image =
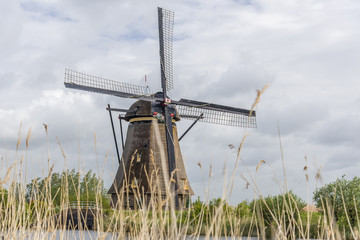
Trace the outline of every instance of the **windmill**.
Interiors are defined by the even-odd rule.
[[[151,177],[155,172],[160,178],[160,184],[157,179],[158,193],[166,197],[166,187],[170,186],[171,199],[170,203],[175,204],[175,208],[181,208],[185,206],[193,192],[188,180],[181,154],[179,142],[197,121],[239,127],[256,127],[255,111],[216,104],[186,99],[174,100],[168,97],[168,93],[173,87],[173,74],[172,53],[173,33],[174,13],[158,7],[158,19],[160,54],[161,85],[162,91],[152,94],[147,87],[114,81],[70,70],[65,68],[65,87],[115,96],[123,98],[132,98],[138,100],[128,109],[120,109],[108,107],[119,163],[119,167],[114,181],[108,193],[112,195],[112,205],[118,204],[118,196],[120,191],[127,190],[129,197],[122,203],[124,207],[135,208],[139,199],[135,200],[136,191],[146,199],[141,199],[145,204],[154,192],[154,184]],[[129,122],[125,146],[123,142],[123,155],[120,159],[111,111],[125,112],[125,116],[119,115],[120,121],[124,120]],[[176,123],[181,118],[195,121],[182,136],[178,138]],[[165,165],[161,160],[165,154]]]

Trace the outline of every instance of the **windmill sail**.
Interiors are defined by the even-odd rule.
[[[173,104],[177,105],[177,109],[181,118],[189,119],[193,120],[195,117],[200,116],[203,112],[203,117],[199,119],[199,122],[204,122],[216,124],[232,126],[241,127],[256,128],[256,115],[255,111],[248,110],[244,109],[225,106],[217,104],[203,102],[185,99],[180,99],[180,101],[173,101]]]
[[[174,13],[170,11],[160,8],[158,8],[159,39],[159,46],[161,74],[161,82],[163,97],[163,101],[167,103],[167,92],[173,88],[173,74],[172,51]],[[173,137],[173,130],[172,118],[170,115],[168,107],[166,104],[163,104],[163,109],[166,131],[165,130],[168,160],[169,176],[177,180],[175,153]],[[170,189],[173,194],[174,192],[174,198],[172,202],[174,203],[176,208],[178,207],[179,201],[177,194],[178,190],[178,183],[171,181]]]
[[[255,111],[216,104],[185,99],[174,101],[166,93],[173,88],[173,38],[174,12],[160,8],[158,8],[158,12],[161,77],[161,85],[162,91],[152,94],[148,87],[119,82],[78,72],[73,70],[65,69],[65,79],[64,83],[67,88],[71,88],[126,98],[133,98],[137,100],[128,110],[108,107],[111,121],[112,121],[111,111],[121,111],[126,113],[124,120],[129,122],[122,160],[110,191],[113,207],[121,205],[126,208],[136,209],[139,203],[144,206],[152,202],[151,197],[158,195],[166,198],[165,204],[175,205],[175,209],[181,209],[187,206],[190,196],[194,194],[187,177],[181,153],[177,131],[177,122],[182,118],[196,121],[185,133],[198,121],[240,127],[256,127]],[[119,201],[119,194],[127,192],[127,201]],[[167,164],[163,161],[164,152],[167,156]],[[141,202],[138,194],[140,189],[142,193]],[[159,175],[160,181],[155,178]],[[169,192],[170,185],[170,196],[166,196]],[[161,201],[162,208],[164,203]]]
[[[164,9],[158,7],[159,32],[160,54],[160,60],[162,80],[162,88],[166,87],[165,91],[173,89],[173,34],[174,16],[174,12]]]
[[[152,99],[149,87],[130,84],[111,80],[78,72],[69,69],[65,69],[65,79],[64,83],[67,88],[71,88],[78,89],[86,91],[100,93],[119,97],[128,98],[133,98]]]

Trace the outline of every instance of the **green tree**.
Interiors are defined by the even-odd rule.
[[[237,216],[242,218],[245,217],[249,217],[251,214],[251,210],[250,206],[247,201],[242,201],[242,202],[238,204],[235,208],[236,217]]]
[[[351,226],[357,225],[357,221],[356,213],[360,208],[360,177],[355,177],[351,180],[347,180],[343,177],[318,189],[314,193],[313,198],[315,203],[318,208],[323,209],[326,215],[332,214],[336,219],[339,226],[348,226],[350,221]]]
[[[217,198],[210,200],[209,204],[209,208],[210,214],[214,215],[217,210],[218,212],[218,210],[222,205],[223,211],[223,212],[227,212],[226,211],[228,208],[229,207],[227,202],[225,201],[227,200],[223,200],[219,197],[220,198]]]
[[[276,219],[280,223],[284,224],[286,227],[290,223],[292,223],[299,220],[299,213],[302,208],[306,206],[305,202],[291,191],[287,193],[281,194],[274,196],[268,196],[263,199],[254,200],[250,203],[251,209],[251,213],[256,207],[258,212],[262,213],[262,218],[266,226],[270,226]]]
[[[96,174],[90,169],[82,178],[80,174],[74,170],[68,170],[61,173],[54,173],[44,179],[38,178],[33,179],[27,186],[26,195],[26,200],[29,202],[35,201],[50,202],[55,206],[59,206],[63,203],[78,201],[93,201],[101,204],[103,208],[110,208],[110,199],[105,188],[102,180],[96,176]]]
[[[198,218],[202,212],[204,212],[206,208],[206,206],[200,199],[200,197],[198,197],[193,203],[192,201],[191,207],[191,211],[193,218]]]
[[[0,187],[0,204],[4,206],[7,202],[8,196],[8,191],[5,189]]]

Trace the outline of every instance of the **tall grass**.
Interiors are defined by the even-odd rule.
[[[95,214],[95,238],[100,239],[110,238],[115,239],[123,239],[127,237],[133,239],[197,239],[201,237],[207,239],[218,239],[222,237],[229,239],[255,237],[263,239],[269,238],[282,239],[342,239],[351,238],[356,239],[360,237],[357,228],[351,226],[349,221],[350,235],[338,227],[331,205],[331,199],[323,199],[323,205],[322,214],[303,211],[286,187],[283,194],[269,202],[267,197],[263,196],[256,182],[254,175],[264,162],[260,162],[252,175],[248,168],[248,177],[243,177],[247,184],[253,191],[256,199],[251,214],[241,215],[226,203],[235,187],[233,183],[241,160],[241,151],[246,140],[245,135],[237,149],[237,157],[229,179],[225,175],[222,195],[216,203],[199,204],[195,201],[191,207],[180,211],[174,209],[173,205],[169,204],[172,197],[169,184],[169,178],[166,199],[161,198],[157,172],[149,173],[148,180],[157,183],[153,186],[151,199],[147,205],[142,205],[136,210],[132,210],[120,208],[114,209],[103,209],[102,190],[100,186],[96,189],[95,200],[97,208]],[[80,223],[76,227],[82,231],[83,235],[76,231],[67,229],[66,224],[62,219],[67,217],[67,210],[70,203],[68,190],[70,185],[74,185],[78,213],[81,213],[80,182],[74,175],[65,174],[61,180],[61,186],[54,191],[51,180],[54,173],[50,158],[48,158],[49,167],[44,178],[44,184],[40,185],[37,181],[32,181],[33,190],[29,198],[25,178],[26,173],[22,172],[23,166],[26,162],[31,133],[30,129],[26,138],[25,156],[20,154],[20,134],[17,143],[16,159],[20,160],[9,166],[0,178],[0,236],[4,239],[46,239],[50,238],[67,239],[75,237],[85,238],[88,227]],[[119,191],[118,198],[120,204],[127,199],[128,191]],[[135,196],[138,201],[145,198],[144,193],[137,189]],[[60,204],[54,205],[55,197],[60,197]],[[66,154],[59,143],[64,158],[66,161]],[[308,184],[307,165],[304,169],[307,177],[306,184]],[[3,157],[1,161],[7,161]]]
[[[104,208],[101,185],[95,188],[95,210],[90,210],[95,214],[94,239],[123,239],[127,238],[134,239],[218,239],[222,238],[231,239],[246,239],[252,237],[264,239],[268,238],[279,239],[344,239],[348,238],[359,239],[360,235],[357,228],[350,227],[351,231],[350,235],[338,228],[331,205],[331,199],[323,199],[322,214],[309,212],[304,212],[285,184],[284,193],[271,201],[262,194],[255,178],[256,171],[265,162],[260,161],[256,169],[252,171],[247,168],[248,173],[247,177],[242,176],[249,188],[253,191],[255,200],[251,212],[243,215],[227,204],[227,200],[235,189],[234,180],[241,161],[241,153],[246,138],[246,134],[237,148],[236,160],[228,179],[225,175],[222,196],[215,202],[208,202],[202,203],[196,200],[189,208],[182,210],[175,210],[171,200],[173,197],[170,188],[171,178],[167,180],[166,199],[161,198],[158,171],[148,174],[148,181],[154,182],[151,197],[149,203],[141,206],[136,211],[122,208],[108,209]],[[89,230],[87,225],[79,222],[77,228],[81,230],[68,229],[63,219],[67,217],[70,200],[68,189],[71,184],[76,190],[74,194],[76,201],[75,208],[80,215],[82,209],[80,191],[80,180],[69,174],[62,175],[61,186],[53,192],[51,179],[54,167],[51,163],[50,154],[47,154],[48,166],[42,186],[37,181],[33,181],[31,195],[27,189],[26,173],[22,170],[27,163],[27,154],[31,139],[32,129],[27,133],[24,156],[20,149],[21,142],[20,129],[17,143],[15,161],[8,168],[0,178],[0,239],[69,239],[78,238],[85,239]],[[117,197],[120,205],[127,200],[129,192],[125,190],[117,193]],[[138,202],[145,198],[144,193],[138,188],[134,193]],[[58,142],[63,157],[66,162],[66,154],[63,149],[60,142]],[[284,177],[286,178],[285,160],[282,155]],[[307,166],[305,165],[306,185],[309,179]],[[47,147],[49,143],[47,125],[44,125],[47,138]],[[162,152],[162,163],[166,165],[165,152]],[[61,202],[57,205],[53,204],[56,196]],[[253,107],[257,104],[263,90],[258,95]],[[5,165],[6,158],[1,157],[1,166]],[[125,189],[130,189],[130,181],[126,181]],[[161,145],[160,136],[156,135],[158,144]],[[157,129],[157,121],[153,123]],[[204,188],[212,188],[210,184]],[[321,177],[319,172],[316,177]],[[281,144],[280,132],[279,139]]]

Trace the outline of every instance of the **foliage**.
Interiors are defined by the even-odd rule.
[[[0,187],[0,204],[6,204],[8,197],[8,191],[5,189]]]
[[[103,181],[99,178],[90,169],[82,178],[80,174],[74,170],[68,170],[61,173],[54,173],[44,179],[38,178],[32,180],[31,183],[27,184],[25,197],[26,197],[27,202],[48,200],[50,195],[51,203],[56,207],[60,206],[69,202],[84,201],[92,201],[101,204],[103,208],[110,208],[110,200],[104,187]]]
[[[242,202],[238,204],[235,208],[236,216],[244,218],[242,217],[250,217],[251,213],[251,209],[250,206],[247,201],[242,201]]]
[[[206,211],[207,207],[205,203],[203,203],[200,199],[200,197],[198,197],[191,205],[190,217],[193,222],[197,224],[200,219],[201,215],[205,213],[203,212]]]
[[[203,212],[203,210],[206,206],[200,199],[200,197],[198,197],[197,200],[195,200],[192,204],[192,209],[191,213],[192,212],[194,217],[198,216],[198,214],[199,216],[202,210]]]
[[[343,177],[318,189],[314,193],[313,198],[318,208],[324,209],[326,216],[333,215],[335,218],[339,226],[348,226],[350,221],[350,225],[353,226],[357,225],[357,212],[360,208],[360,177],[355,177],[351,180],[347,180]]]
[[[316,238],[318,235],[319,237],[319,233],[322,229],[323,223],[323,216],[321,212],[309,212],[301,211],[300,214],[300,216],[302,224],[304,231],[308,231],[308,233],[311,238]]]
[[[216,199],[212,199],[209,203],[209,211],[211,214],[215,214],[216,210],[221,207],[223,212],[226,213],[227,211],[230,207],[227,201],[223,200],[220,198],[214,198]]]
[[[275,220],[282,221],[285,223],[289,223],[291,222],[298,221],[299,217],[299,210],[306,206],[305,202],[291,191],[287,193],[281,194],[274,196],[268,196],[262,199],[254,200],[251,203],[251,211],[256,210],[260,211],[262,214],[261,218],[266,226],[270,226]]]
[[[198,231],[204,234],[210,229],[214,232],[219,232],[219,231],[223,234],[228,234],[233,229],[235,225],[239,227],[235,230],[239,233],[246,234],[249,232],[250,220],[251,216],[250,211],[250,206],[248,202],[244,201],[234,207],[229,205],[227,201],[223,199],[219,198],[215,198],[211,200],[207,203],[202,202],[199,197],[194,201],[192,202],[189,215],[186,210],[183,214],[181,222],[184,223],[188,215],[189,216],[188,223],[188,234],[194,233],[194,231]],[[215,225],[211,224],[215,223]]]
[[[199,218],[200,215],[204,215],[206,220],[206,218],[212,219],[216,212],[217,211],[221,208],[223,214],[228,215],[233,215],[239,218],[246,218],[251,217],[251,208],[250,204],[246,201],[243,201],[234,207],[230,206],[226,200],[222,200],[221,198],[215,198],[209,201],[209,205],[201,201],[199,197],[194,201],[192,202],[191,207],[191,218],[195,219]]]

